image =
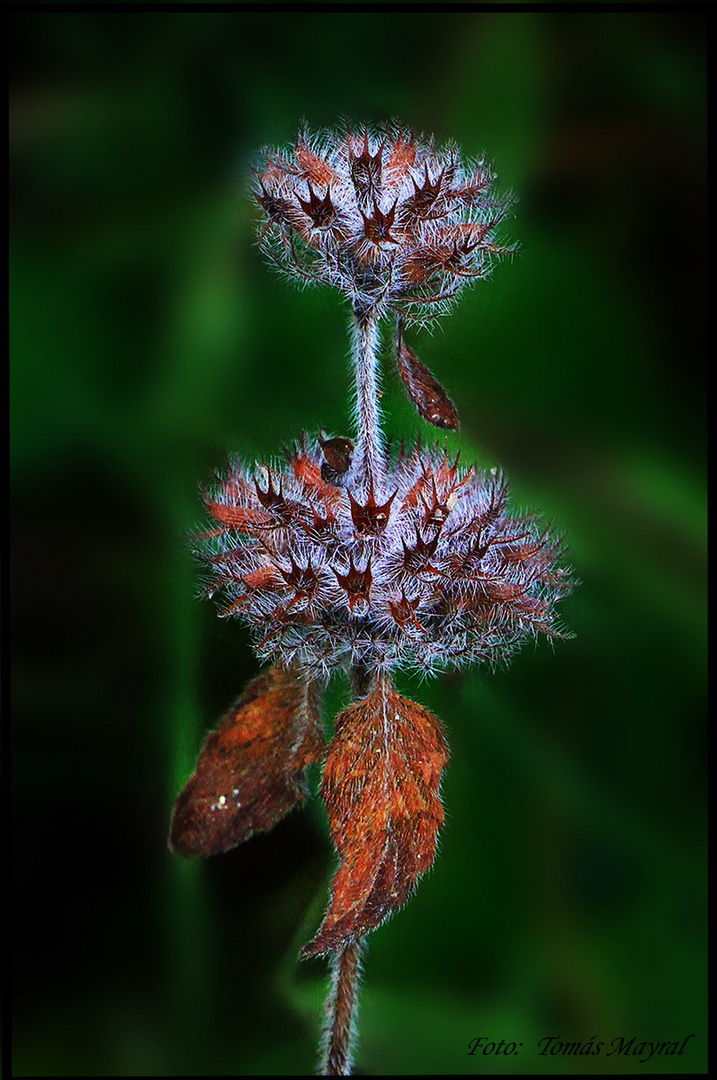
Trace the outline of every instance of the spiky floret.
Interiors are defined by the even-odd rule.
[[[287,452],[287,464],[248,469],[235,459],[214,488],[205,492],[205,503],[217,526],[197,537],[196,552],[207,568],[207,593],[223,592],[223,614],[241,619],[251,630],[258,658],[267,662],[298,665],[311,679],[363,665],[377,672],[407,667],[430,675],[455,665],[503,662],[530,635],[561,636],[554,604],[572,589],[568,571],[558,566],[562,542],[537,516],[509,510],[503,475],[462,467],[437,448],[402,451],[386,470],[382,490],[361,486],[347,469],[344,487],[326,480],[326,460],[319,443],[304,436]]]
[[[376,131],[364,128],[354,133],[348,125],[345,133],[326,130],[314,135],[302,127],[292,149],[264,148],[252,192],[263,213],[259,244],[278,266],[302,284],[323,284],[335,287],[348,297],[356,314],[380,317],[389,310],[401,315],[407,323],[428,323],[447,311],[452,301],[468,283],[488,277],[497,258],[513,250],[496,242],[496,229],[515,201],[510,194],[499,196],[493,191],[494,173],[485,160],[464,160],[453,142],[439,149],[430,141],[395,124]]]

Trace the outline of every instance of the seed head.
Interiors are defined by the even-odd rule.
[[[277,265],[303,284],[323,284],[338,288],[351,302],[356,314],[380,316],[392,310],[409,323],[429,322],[445,312],[462,289],[473,281],[488,277],[497,258],[513,250],[496,243],[495,231],[514,201],[511,195],[498,196],[493,192],[494,172],[484,160],[464,161],[454,143],[437,150],[433,142],[393,124],[380,131],[323,131],[314,136],[302,127],[292,149],[264,149],[257,169],[253,194],[262,211],[261,246]]]

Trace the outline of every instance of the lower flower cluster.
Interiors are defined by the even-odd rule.
[[[310,439],[304,435],[286,453],[286,464],[248,469],[235,459],[203,500],[215,523],[195,539],[196,553],[207,568],[206,593],[221,592],[226,603],[221,614],[239,618],[250,628],[259,660],[298,667],[309,678],[325,679],[338,669],[362,667],[386,673],[398,667],[430,674],[456,665],[504,662],[528,635],[562,636],[554,604],[572,590],[569,570],[558,565],[563,542],[538,516],[509,510],[506,483],[501,473],[462,467],[437,448],[401,449],[376,486],[356,478],[351,467],[352,444],[346,439]]]

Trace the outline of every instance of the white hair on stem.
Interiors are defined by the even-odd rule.
[[[380,421],[380,411],[378,401],[378,356],[379,338],[378,321],[375,317],[353,315],[351,328],[352,334],[352,358],[355,380],[355,397],[354,406],[357,441],[354,464],[354,475],[356,483],[367,493],[373,490],[377,495],[382,496],[385,477],[385,456]]]

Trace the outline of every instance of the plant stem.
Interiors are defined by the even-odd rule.
[[[355,477],[361,483],[365,483],[367,492],[373,490],[382,495],[385,467],[378,401],[378,387],[377,376],[379,335],[377,318],[370,315],[354,315],[352,323],[352,355],[355,376],[356,398],[357,443],[355,457]]]
[[[335,954],[332,959],[332,976],[330,992],[326,1004],[327,1019],[325,1044],[319,1075],[338,1076],[348,1076],[351,1072],[353,1047],[356,1031],[357,995],[363,937],[354,942]]]

